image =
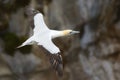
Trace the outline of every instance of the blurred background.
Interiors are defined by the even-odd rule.
[[[0,0],[0,80],[120,80],[120,24],[120,0]],[[56,45],[60,48],[62,53],[64,65],[64,76],[62,77],[58,77],[55,73],[53,69],[51,67],[47,58],[45,57],[44,52],[42,49],[35,45],[31,46],[26,46],[22,48],[18,49],[15,48],[20,45],[23,42],[31,35],[32,31],[29,25],[30,24],[28,18],[25,14],[25,8],[26,6],[30,6],[38,10],[44,14],[44,18],[46,23],[49,27],[49,28],[58,30],[69,29],[79,30],[82,33],[74,35],[65,37],[63,37],[57,38],[53,40]]]

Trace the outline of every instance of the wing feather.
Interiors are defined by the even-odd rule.
[[[60,53],[54,54],[47,54],[46,52],[47,57],[48,57],[51,64],[53,68],[54,70],[55,68],[56,73],[60,76],[64,75],[63,74],[63,66],[62,57]]]
[[[60,51],[58,47],[52,42],[51,37],[49,33],[50,31],[46,25],[44,21],[43,16],[41,13],[39,13],[35,15],[34,18],[34,26],[35,26],[33,30],[34,31],[34,35],[36,35],[35,39],[38,44],[39,45],[43,46],[43,48],[48,52],[45,52],[47,57],[48,57],[51,64],[51,65],[55,71],[56,71],[59,76],[62,76],[63,75],[63,71],[62,56],[60,55]],[[37,34],[41,35],[41,38],[38,38]]]
[[[55,45],[54,44],[51,40],[52,39],[48,39],[45,41],[43,41],[47,43],[44,43],[42,44],[42,43],[38,45],[42,45],[43,49],[46,51],[45,53],[48,58],[49,58],[49,63],[50,61],[51,65],[58,75],[61,76],[63,75],[63,67],[62,56],[61,56],[59,48]]]
[[[47,26],[44,21],[43,15],[41,13],[37,13],[34,17],[34,26],[35,26],[33,30],[34,31],[34,35],[35,34],[49,30]]]

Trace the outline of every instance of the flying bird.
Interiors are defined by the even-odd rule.
[[[80,33],[79,31],[69,30],[71,29],[67,30],[63,30],[61,31],[49,29],[45,23],[44,20],[42,13],[41,13],[37,10],[33,9],[29,9],[28,13],[27,14],[32,17],[31,18],[30,22],[31,20],[31,25],[33,29],[33,35],[29,38],[23,43],[21,43],[23,44],[19,46],[16,48],[24,47],[22,46],[36,44],[39,46],[42,46],[48,53],[46,54],[48,57],[52,67],[53,67],[58,74],[58,75],[62,76],[60,75],[63,75],[63,68],[62,57],[60,51],[60,49],[52,42],[52,38],[53,39],[57,37],[65,36],[73,34]]]

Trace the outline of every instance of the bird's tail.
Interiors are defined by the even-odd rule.
[[[23,45],[21,45],[16,48],[20,48],[26,45],[21,44]]]
[[[21,43],[23,44],[17,47],[18,48],[22,47],[26,45],[31,45],[32,39],[33,38],[30,38],[27,40],[23,43]]]

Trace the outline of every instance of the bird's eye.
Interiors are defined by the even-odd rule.
[[[72,34],[72,31],[69,33]]]

